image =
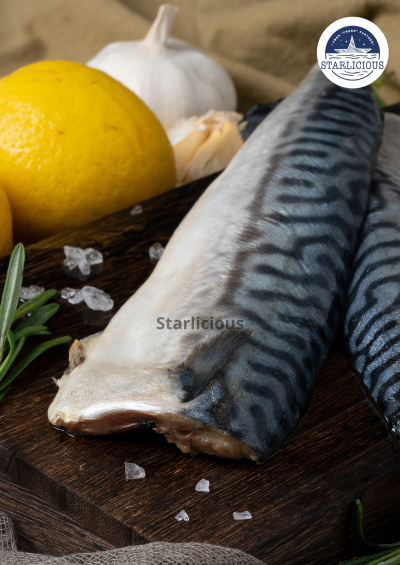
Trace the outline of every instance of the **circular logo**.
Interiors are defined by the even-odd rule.
[[[387,64],[389,51],[385,36],[377,26],[368,20],[356,17],[341,18],[329,26],[321,36],[318,44],[317,53],[319,65],[322,71],[333,83],[346,88],[358,88],[366,86],[375,81],[383,72]]]

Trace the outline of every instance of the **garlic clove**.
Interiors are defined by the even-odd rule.
[[[214,129],[206,143],[200,147],[196,155],[196,161],[200,162],[203,161],[207,164],[198,174],[202,176],[223,170],[230,162],[242,146],[243,142],[238,131],[237,125],[228,121],[222,125],[222,129]],[[192,175],[196,176],[196,169],[192,168]]]
[[[190,133],[182,140],[173,147],[176,168],[179,173],[177,172],[177,183],[190,182],[188,179],[190,176],[190,180],[195,180],[189,172],[191,162],[194,158],[196,153],[201,145],[208,139],[210,135],[208,131],[201,131],[195,130]]]
[[[222,112],[211,111],[200,117],[195,116],[188,119],[179,121],[168,133],[174,152],[178,184],[192,181],[225,168],[243,144],[238,128],[238,122],[242,119],[242,115],[234,112]]]
[[[203,144],[201,144],[197,151],[183,169],[183,180],[180,182],[189,182],[222,170],[227,166],[243,144],[240,136],[237,131],[237,126],[227,121],[220,130],[214,129]]]

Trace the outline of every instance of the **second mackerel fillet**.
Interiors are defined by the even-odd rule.
[[[295,429],[310,404],[321,367],[326,358],[340,320],[357,238],[365,213],[372,171],[380,141],[381,119],[370,89],[342,89],[326,79],[317,66],[313,68],[297,90],[279,105],[255,131],[225,171],[209,187],[177,228],[151,276],[115,315],[103,333],[75,342],[70,351],[70,368],[59,381],[59,390],[49,409],[50,423],[73,434],[107,434],[137,427],[152,427],[185,452],[211,454],[234,459],[248,458],[260,463],[276,452]],[[175,323],[175,329],[166,328],[167,318]],[[196,320],[185,326],[184,320]]]

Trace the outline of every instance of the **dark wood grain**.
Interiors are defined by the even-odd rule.
[[[115,546],[82,526],[77,522],[27,489],[21,487],[12,481],[5,475],[0,473],[0,491],[1,509],[13,515],[15,527],[18,537],[18,546],[27,551],[62,555],[70,552],[71,538],[74,538],[74,551],[85,552],[90,552],[111,549]]]
[[[388,542],[399,536],[400,496],[400,457],[349,368],[349,360],[336,350],[332,351],[325,366],[309,413],[284,448],[262,466],[245,461],[235,462],[209,457],[194,458],[183,453],[154,432],[136,431],[105,437],[71,437],[52,428],[47,421],[47,409],[57,390],[50,377],[60,377],[67,364],[67,347],[59,347],[38,360],[18,379],[0,406],[0,505],[15,518],[22,531],[21,544],[27,549],[56,554],[158,541],[199,541],[234,547],[249,552],[272,565],[284,563],[303,564],[323,563],[332,564],[356,554],[358,550],[349,533],[348,519],[351,502],[360,496],[365,503],[365,533]],[[133,217],[125,210],[76,231],[49,239],[28,248],[24,284],[37,284],[60,291],[66,286],[79,288],[88,283],[109,292],[116,304],[111,313],[92,312],[83,305],[73,306],[58,298],[60,312],[49,325],[54,337],[68,334],[75,338],[81,338],[103,329],[113,314],[147,278],[154,267],[149,258],[148,248],[157,241],[165,245],[181,220],[212,179],[204,179],[143,203],[144,215]],[[104,262],[86,278],[67,270],[63,265],[63,244],[95,247],[104,253]],[[125,461],[136,462],[147,470],[145,480],[125,482],[124,470]],[[202,477],[210,480],[211,490],[209,494],[195,492],[195,485]],[[235,523],[231,513],[246,510],[252,512],[253,520]],[[190,515],[190,522],[178,523],[174,517],[183,508]],[[0,286],[4,279],[7,260],[0,261]],[[63,525],[51,533],[55,521]]]

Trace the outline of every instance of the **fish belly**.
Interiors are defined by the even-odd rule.
[[[354,271],[347,299],[344,323],[344,340],[352,358],[352,363],[369,398],[378,410],[396,445],[400,447],[400,220],[400,117],[393,114],[385,114],[383,139],[372,184],[367,216],[355,262]]]
[[[310,404],[322,364],[326,358],[340,319],[357,239],[365,214],[372,170],[380,141],[381,119],[370,89],[342,89],[327,80],[317,66],[313,68],[297,90],[278,106],[255,131],[229,165],[200,198],[173,235],[152,275],[113,318],[104,332],[93,341],[74,344],[70,371],[59,381],[60,389],[48,411],[50,422],[73,433],[110,433],[140,426],[152,426],[185,452],[213,454],[233,458],[247,457],[261,463],[279,449],[298,424]],[[177,321],[191,320],[187,328],[179,328]],[[172,320],[176,328],[165,327],[166,320]]]

